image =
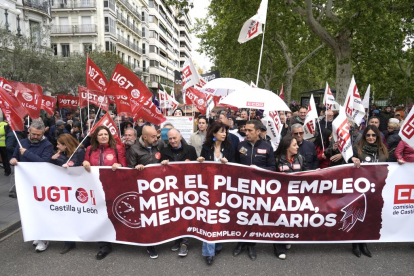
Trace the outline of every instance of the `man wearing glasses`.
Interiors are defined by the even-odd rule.
[[[319,161],[316,152],[315,147],[313,143],[305,140],[303,139],[304,135],[303,125],[299,124],[301,123],[296,123],[291,126],[291,130],[292,136],[296,139],[299,146],[299,153],[304,157],[308,167],[310,170],[314,170],[318,168],[319,164]]]

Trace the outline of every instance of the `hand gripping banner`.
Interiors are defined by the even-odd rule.
[[[278,243],[339,243],[362,242],[414,242],[414,179],[410,177],[414,164],[399,165],[395,163],[364,164],[358,169],[349,164],[327,169],[291,174],[271,172],[235,164],[226,165],[209,162],[183,162],[166,165],[149,165],[141,172],[127,168],[114,171],[109,167],[92,167],[92,173],[86,172],[83,167],[65,169],[48,163],[20,163],[16,168],[16,181],[19,206],[25,240],[102,241],[143,245],[154,245],[184,237],[191,237],[210,242],[229,242],[240,241]],[[46,178],[39,171],[48,172]]]

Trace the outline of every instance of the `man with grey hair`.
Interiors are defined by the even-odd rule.
[[[168,131],[168,146],[161,151],[161,164],[166,165],[170,162],[189,161],[197,161],[197,154],[195,148],[192,146],[182,142],[183,139],[180,132],[176,129],[173,128]],[[175,243],[171,249],[173,251],[179,251],[178,255],[182,257],[186,257],[188,252],[189,238],[180,238],[175,241]]]
[[[304,132],[303,127],[300,123],[296,123],[291,126],[291,132],[292,136],[296,139],[297,143],[299,146],[299,151],[298,151],[304,158],[307,164],[307,166],[310,170],[314,170],[318,168],[319,164],[319,161],[317,156],[315,147],[313,143],[308,141],[304,140]]]
[[[19,162],[49,162],[53,153],[53,145],[44,137],[45,127],[43,123],[39,120],[33,120],[31,125],[29,129],[29,133],[28,138],[20,141],[21,144],[21,148],[16,147],[12,158],[9,163],[13,166],[17,166]],[[47,241],[34,241],[33,243],[36,247],[36,252],[41,252],[47,249],[49,242]],[[14,173],[12,183],[13,185],[9,192],[16,194],[14,183]]]

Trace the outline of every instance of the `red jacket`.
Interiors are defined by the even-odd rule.
[[[91,152],[91,146],[88,147],[86,151],[85,158],[86,161],[90,162],[91,166],[111,166],[115,163],[120,163],[123,167],[127,167],[127,163],[125,155],[125,148],[117,144],[116,146],[117,152],[113,149],[108,145],[99,146],[96,150]]]
[[[325,159],[322,158],[322,154],[324,153],[323,149],[318,147],[315,147],[316,149],[317,156],[319,160],[319,165],[318,167],[322,169],[322,168],[326,168],[330,167],[331,163],[331,161],[329,157],[325,157],[327,158]]]
[[[414,149],[405,142],[404,141],[400,141],[395,151],[395,156],[397,159],[402,159],[407,162],[414,162]]]

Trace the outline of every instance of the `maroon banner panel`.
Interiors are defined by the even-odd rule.
[[[365,240],[379,240],[382,220],[381,211],[384,205],[382,194],[388,172],[387,165],[365,166],[358,169],[349,166],[292,174],[277,173],[239,165],[227,165],[212,163],[181,162],[163,166],[159,165],[147,167],[144,171],[100,169],[100,178],[105,194],[108,215],[115,229],[117,241],[151,244],[159,243],[181,237],[194,237],[209,241],[309,242],[314,241],[325,242]]]

